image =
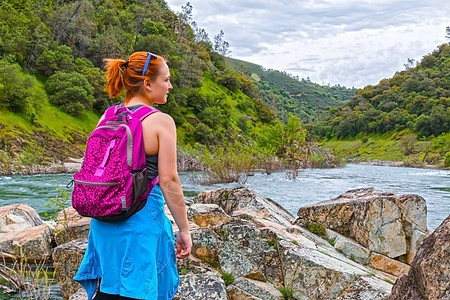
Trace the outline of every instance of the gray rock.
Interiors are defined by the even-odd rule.
[[[60,245],[76,239],[88,238],[91,218],[81,216],[73,207],[68,207],[60,212],[57,217],[57,225],[54,230],[55,240],[57,245]]]
[[[258,194],[245,187],[238,187],[231,189],[222,189],[203,192],[197,195],[194,199],[194,203],[218,204],[228,215],[233,215],[235,211],[243,210],[247,210],[256,212],[285,226],[290,226],[295,219],[289,212],[276,202],[268,198],[264,198]]]
[[[303,207],[299,209],[296,224],[304,226],[309,222],[318,222],[328,228],[350,237],[369,250],[394,258],[406,255],[406,261],[414,254],[419,240],[417,232],[426,232],[426,204],[424,199],[417,195],[402,195],[374,190],[373,187],[348,191],[334,199]]]
[[[230,285],[226,288],[231,299],[253,299],[276,300],[283,300],[284,298],[280,291],[271,284],[267,282],[263,282],[242,277],[238,277],[240,278],[235,279],[232,285]]]
[[[87,300],[88,298],[87,294],[84,288],[81,288],[74,294],[69,297],[68,300]]]
[[[344,293],[359,280],[363,277],[371,278],[364,268],[339,257],[328,253],[293,244],[283,240],[279,241],[279,251],[283,268],[284,278],[284,285],[291,288],[295,299],[335,299]],[[370,290],[376,291],[381,294],[386,298],[390,293],[391,285],[377,277],[365,280],[369,283],[364,289],[354,290],[354,294],[359,295]]]
[[[225,285],[221,277],[216,274],[212,273],[207,273],[203,274],[192,274],[180,276],[180,284],[177,292],[173,300],[202,300],[206,299],[211,300],[227,300],[227,293]]]

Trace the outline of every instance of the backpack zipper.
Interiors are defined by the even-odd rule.
[[[99,186],[109,186],[118,185],[118,182],[93,182],[77,180],[73,180],[75,183],[88,185]]]

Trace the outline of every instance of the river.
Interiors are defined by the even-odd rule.
[[[267,175],[259,173],[249,177],[245,185],[262,195],[278,202],[295,216],[299,207],[334,198],[351,189],[370,187],[381,190],[407,194],[417,194],[425,198],[427,203],[428,221],[428,228],[433,231],[450,213],[450,170],[442,170],[349,164],[342,168],[326,169],[304,169],[300,171],[297,180],[288,179],[284,172],[278,172]],[[37,210],[40,215],[45,219],[45,213],[52,213],[51,209],[44,204],[50,203],[49,198],[58,196],[57,185],[65,189],[65,185],[71,180],[72,174],[58,174],[56,175],[21,175],[0,177],[0,206],[17,203],[27,203]],[[191,198],[200,192],[205,190],[238,186],[234,183],[230,184],[201,185],[192,181],[193,173],[181,172],[180,177],[186,197]]]

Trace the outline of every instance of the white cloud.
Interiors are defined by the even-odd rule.
[[[208,32],[211,39],[222,29],[225,33],[225,40],[230,43],[231,57],[259,64],[267,68],[283,70],[303,78],[310,77],[313,82],[360,87],[369,84],[376,84],[381,79],[393,76],[395,72],[403,69],[403,64],[409,57],[418,60],[441,44],[445,42],[445,27],[450,25],[448,14],[450,7],[450,1],[424,0],[400,0],[356,1],[310,0],[306,1],[272,0],[261,1],[251,0],[208,1],[192,0],[194,19],[199,27],[203,28]],[[188,1],[170,0],[166,2],[176,13]]]

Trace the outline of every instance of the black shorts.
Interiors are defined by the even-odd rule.
[[[118,295],[114,295],[103,293],[99,291],[95,296],[93,299],[94,300],[138,300],[136,299]]]

